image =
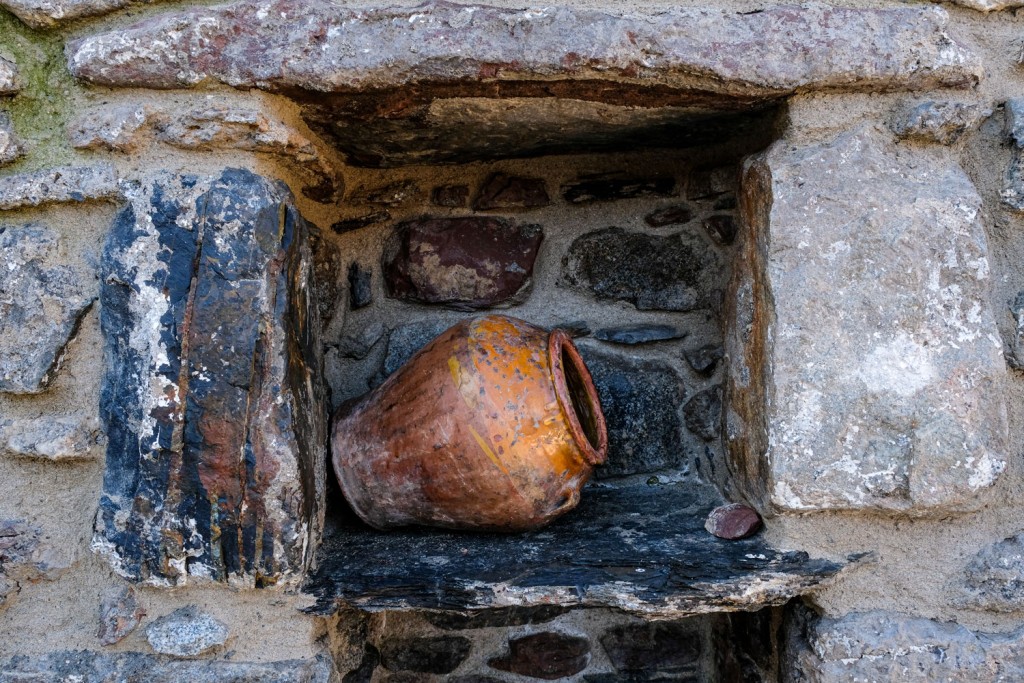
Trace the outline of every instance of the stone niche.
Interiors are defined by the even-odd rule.
[[[532,11],[435,3],[416,8],[354,9],[319,2],[247,1],[178,11],[68,45],[69,68],[80,79],[105,87],[187,88],[201,83],[266,90],[295,100],[308,126],[345,156],[347,189],[333,226],[308,227],[285,189],[242,170],[211,178],[167,178],[136,191],[112,234],[103,305],[112,368],[104,401],[111,443],[96,544],[126,577],[167,584],[189,575],[259,585],[301,578],[320,615],[341,609],[457,611],[605,606],[659,619],[780,604],[837,574],[847,564],[771,548],[761,539],[721,542],[702,529],[707,511],[728,499],[754,503],[763,512],[885,508],[923,514],[970,509],[1003,469],[1005,415],[997,398],[1002,366],[987,296],[986,250],[977,194],[961,170],[927,151],[901,149],[888,135],[866,127],[802,149],[784,137],[786,99],[806,91],[910,91],[971,87],[980,74],[975,58],[945,33],[945,13],[934,8],[777,7],[751,13],[689,8],[624,15],[566,7]],[[327,411],[373,388],[434,336],[463,316],[493,309],[573,333],[596,380],[612,433],[609,462],[585,491],[580,508],[538,533],[504,536],[419,530],[373,532],[348,512],[324,464]],[[950,381],[968,387],[977,401],[962,409],[947,401]],[[119,415],[118,395],[140,395],[144,412]],[[222,329],[240,307],[251,312],[241,329]],[[871,187],[886,201],[868,204],[854,187]]]

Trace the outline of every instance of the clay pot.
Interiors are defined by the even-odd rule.
[[[360,403],[335,419],[332,437],[333,462],[343,493],[355,512],[370,525],[382,529],[417,524],[452,528],[513,531],[535,529],[573,508],[594,466],[604,462],[607,449],[606,425],[592,380],[569,336],[561,329],[551,332],[510,317],[490,316],[460,322],[436,338]]]

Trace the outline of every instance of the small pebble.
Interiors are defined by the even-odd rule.
[[[748,537],[760,530],[762,526],[762,520],[756,511],[747,505],[735,503],[718,507],[711,511],[705,523],[706,530],[714,536],[728,540],[736,540]]]

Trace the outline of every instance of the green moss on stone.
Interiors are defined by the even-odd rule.
[[[64,53],[64,36],[58,32],[40,32],[26,26],[8,12],[0,9],[0,54],[14,62],[17,66],[23,90],[13,98],[0,98],[0,108],[9,111],[17,135],[26,142],[29,149],[28,155],[11,168],[18,170],[29,170],[72,162],[77,155],[68,142],[65,133],[66,124],[80,97],[80,89],[67,69]]]

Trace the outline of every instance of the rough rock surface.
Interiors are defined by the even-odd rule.
[[[648,472],[682,466],[686,460],[678,407],[682,403],[683,391],[681,380],[674,370],[663,362],[642,360],[597,349],[588,344],[579,346],[580,353],[593,379],[607,423],[609,454],[607,462],[595,470],[594,477],[601,478]]]
[[[291,660],[272,662],[248,662],[197,660],[169,660],[165,657],[132,652],[112,654],[82,650],[78,651],[59,651],[39,656],[17,655],[0,658],[0,677],[14,681],[30,681],[34,683],[68,683],[72,681],[87,683],[105,683],[112,680],[121,683],[238,683],[329,683],[333,681],[330,663],[321,659]]]
[[[94,275],[69,266],[49,264],[58,256],[59,237],[56,231],[36,224],[18,227],[0,227],[0,251],[3,255],[4,268],[0,268],[0,392],[23,393],[42,392],[59,368],[65,347],[74,336],[81,321],[96,299],[97,284]]]
[[[512,176],[501,173],[494,173],[485,181],[473,203],[473,208],[478,211],[500,209],[505,210],[535,208],[546,206],[550,203],[545,181],[540,178],[531,178]]]
[[[93,200],[115,200],[122,196],[116,172],[112,165],[104,163],[87,167],[65,167],[31,172],[0,178],[0,211],[19,209],[54,203],[77,203]]]
[[[703,240],[687,232],[666,236],[654,236],[612,227],[586,234],[575,240],[563,262],[562,283],[590,291],[600,298],[628,301],[641,310],[687,311],[715,305],[720,296],[719,280],[723,266],[721,259]]]
[[[20,89],[20,83],[16,66],[11,62],[0,56],[0,96],[5,95],[11,95],[17,93]]]
[[[720,386],[714,386],[697,393],[688,400],[683,409],[684,419],[688,429],[705,441],[713,441],[721,436],[722,391]]]
[[[561,7],[528,11],[435,2],[413,8],[349,9],[321,0],[300,3],[295,0],[250,0],[224,6],[190,9],[73,42],[68,49],[70,70],[78,77],[101,85],[168,88],[194,85],[210,78],[232,86],[336,92],[348,89],[399,87],[412,82],[452,82],[515,77],[567,78],[584,76],[613,80],[658,75],[659,82],[675,88],[701,88],[749,97],[786,95],[798,88],[913,89],[971,85],[980,73],[976,58],[945,34],[946,13],[938,8],[855,9],[820,5],[771,7],[759,12],[688,8],[616,14],[581,8]]]
[[[138,603],[134,589],[128,586],[117,593],[106,597],[101,603],[100,612],[100,623],[97,636],[102,646],[113,645],[127,637],[139,624],[146,613]]]
[[[645,222],[652,227],[661,227],[670,225],[683,224],[688,222],[692,219],[694,214],[692,207],[686,204],[676,204],[656,210],[645,216]]]
[[[953,4],[983,12],[988,12],[1016,8],[1022,6],[1021,0],[945,0]]]
[[[146,629],[147,640],[156,653],[182,657],[195,656],[210,652],[225,645],[229,635],[229,629],[225,624],[208,614],[201,612],[194,606],[188,606],[176,610],[169,614],[155,620]]]
[[[14,161],[23,155],[24,149],[16,137],[9,115],[0,110],[0,166],[8,164]]]
[[[161,114],[155,124],[157,139],[176,147],[189,150],[236,150],[275,155],[291,162],[293,166],[307,172],[313,184],[303,189],[303,194],[318,201],[337,201],[344,195],[344,185],[323,159],[316,146],[305,136],[283,123],[254,108],[216,104],[183,112],[169,112]]]
[[[54,461],[72,460],[90,457],[102,437],[99,422],[96,417],[87,415],[57,416],[49,415],[45,417],[26,419],[0,419],[0,453],[8,453],[19,456]]]
[[[962,169],[929,153],[898,146],[865,128],[823,143],[797,149],[782,141],[748,163],[744,175],[742,254],[727,298],[727,355],[730,359],[727,434],[733,465],[747,500],[764,500],[780,510],[846,509],[955,510],[975,507],[979,492],[993,484],[1004,468],[1007,449],[1007,420],[1002,388],[1006,370],[990,304],[988,250],[978,194]]]
[[[797,680],[809,683],[844,683],[856,681],[907,681],[913,683],[1013,683],[1024,673],[1024,630],[1003,634],[975,633],[956,623],[947,623],[886,612],[875,611],[851,614],[838,619],[805,617],[805,622],[791,631],[790,653],[784,664],[784,680]]]
[[[962,580],[951,585],[952,603],[963,607],[999,612],[1011,612],[1024,611],[1024,534],[1019,534],[983,548],[968,564]]]
[[[718,363],[724,356],[724,348],[718,344],[710,344],[684,352],[684,356],[692,369],[699,374],[706,376],[712,375]]]
[[[34,28],[40,29],[49,28],[83,18],[106,14],[129,5],[134,0],[0,0],[0,4],[25,23]]]
[[[85,112],[68,123],[67,133],[71,145],[77,149],[99,150],[123,152],[130,152],[137,149],[151,122],[152,111],[150,106],[134,104],[99,108]]]
[[[899,138],[930,141],[948,145],[956,141],[966,132],[973,129],[985,118],[991,115],[992,111],[977,104],[945,101],[926,101],[905,106],[896,112],[890,124],[891,129]]]
[[[322,526],[326,423],[321,348],[307,227],[286,189],[247,171],[228,169],[217,178],[161,175],[134,191],[110,231],[104,257],[101,322],[110,359],[101,394],[101,413],[108,435],[106,471],[93,545],[123,577],[156,585],[180,585],[191,579],[227,581],[240,586],[263,586],[302,575]]]
[[[0,520],[0,608],[19,592],[22,584],[35,581],[56,579],[67,567],[67,563],[59,559],[55,549],[50,546],[39,528],[21,520]],[[0,675],[5,671],[0,666]]]
[[[479,217],[459,218],[426,218],[409,221],[397,226],[392,243],[385,254],[383,268],[388,295],[399,299],[471,309],[517,302],[529,289],[535,260],[544,234],[538,225],[519,225],[503,219]]]
[[[449,327],[449,323],[429,320],[406,324],[392,330],[390,334],[382,372],[384,377],[389,376],[408,361],[413,355]]]
[[[1005,173],[1003,187],[1001,194],[1002,200],[1005,205],[1017,211],[1024,211],[1024,98],[1013,98],[1004,103],[1005,127],[1007,136],[1012,145],[1011,158]]]
[[[735,219],[732,215],[722,214],[718,214],[707,217],[703,222],[704,228],[710,237],[718,244],[724,246],[730,245],[734,242],[738,229]]]

